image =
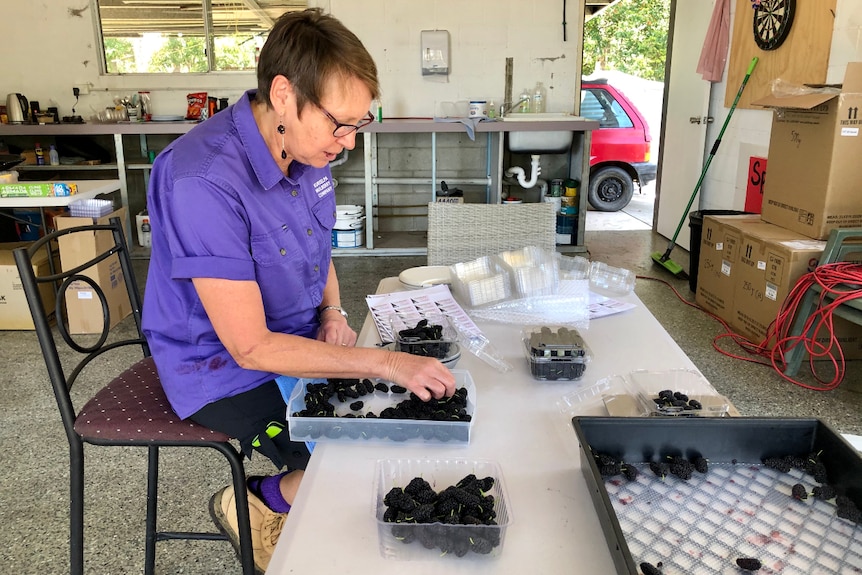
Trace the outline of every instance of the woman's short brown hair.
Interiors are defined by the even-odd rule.
[[[301,11],[284,13],[274,24],[260,53],[257,71],[258,85],[257,100],[271,106],[269,94],[273,78],[281,73],[292,83],[297,99],[297,113],[301,113],[307,103],[319,106],[326,83],[331,77],[357,78],[363,82],[370,91],[372,99],[379,98],[379,83],[376,64],[360,40],[335,17],[323,13],[320,8],[312,8]]]

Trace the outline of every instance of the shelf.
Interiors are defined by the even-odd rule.
[[[139,210],[153,167],[146,158],[147,136],[179,136],[194,128],[193,122],[150,122],[146,123],[100,124],[0,125],[0,137],[40,138],[44,136],[112,136],[115,162],[95,165],[62,164],[57,166],[20,165],[16,168],[27,175],[25,179],[84,178],[85,173],[90,173],[89,177],[118,177],[120,200],[124,207]],[[379,186],[394,184],[437,187],[438,175],[437,138],[440,133],[465,134],[467,126],[461,121],[437,122],[430,118],[389,119],[371,124],[363,131],[364,149],[364,170],[362,174],[345,176],[345,183],[364,186],[365,195],[364,204],[368,212],[383,208],[378,200]],[[514,131],[535,131],[566,130],[578,133],[569,152],[568,176],[581,180],[586,185],[589,172],[588,155],[590,132],[598,128],[598,122],[571,119],[564,121],[479,122],[475,127],[476,139],[486,139],[485,171],[446,179],[452,183],[485,187],[485,203],[500,202],[499,194],[504,176],[503,171],[506,155],[505,134]],[[389,134],[428,134],[431,140],[430,174],[418,172],[397,176],[385,173],[392,169],[384,163],[379,164],[377,138]],[[428,253],[426,232],[371,232],[366,228],[365,245],[355,248],[333,248],[334,256],[408,255],[423,256]],[[564,252],[584,252],[584,245],[558,245],[558,250]],[[149,258],[149,249],[135,248],[134,258]],[[131,224],[135,214],[128,211],[127,228],[130,238],[135,238]],[[583,241],[583,218],[578,218],[576,237]],[[138,136],[141,146],[134,145],[127,136]],[[134,197],[130,203],[129,178],[134,188]],[[581,200],[580,211],[586,210],[586,200]]]
[[[54,171],[58,170],[67,171],[116,171],[119,166],[115,163],[86,165],[76,164],[44,165],[20,164],[12,169],[20,171]]]

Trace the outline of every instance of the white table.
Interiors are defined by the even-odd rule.
[[[593,355],[580,382],[539,382],[531,377],[516,326],[480,323],[485,334],[515,369],[503,375],[465,350],[456,368],[469,370],[477,388],[477,413],[469,446],[458,447],[394,444],[318,443],[266,574],[271,575],[336,573],[343,574],[503,573],[507,574],[614,573],[614,566],[580,466],[577,440],[567,416],[562,415],[556,403],[564,396],[612,374],[625,374],[634,369],[697,369],[635,294],[620,298],[635,304],[635,309],[594,321],[581,333]],[[377,458],[484,459],[499,462],[508,491],[508,505],[512,518],[499,559],[479,557],[406,562],[383,558],[379,555],[377,526],[373,513],[373,477]],[[379,341],[374,324],[367,318],[357,345],[372,346]],[[378,294],[404,289],[396,278],[386,278],[379,285]]]

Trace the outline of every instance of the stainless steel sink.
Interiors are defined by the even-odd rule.
[[[573,135],[572,131],[555,130],[551,131],[524,131],[516,130],[508,132],[508,147],[511,152],[537,155],[551,153],[563,153],[568,151],[571,146]],[[548,112],[544,113],[513,113],[501,118],[505,122],[573,122],[582,121],[584,118],[561,112]]]

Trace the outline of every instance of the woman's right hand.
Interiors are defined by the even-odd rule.
[[[455,389],[455,380],[452,372],[437,359],[400,352],[390,352],[388,359],[388,380],[404,387],[413,393],[423,401],[429,401],[432,397],[436,399],[453,396]]]

